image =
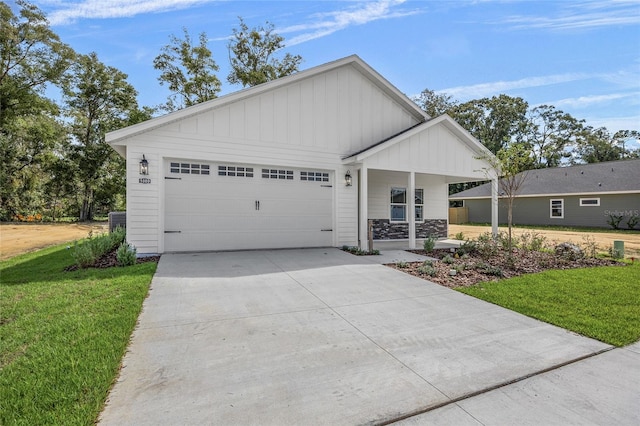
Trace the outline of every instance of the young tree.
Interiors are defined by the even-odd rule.
[[[170,37],[170,44],[163,47],[160,54],[153,60],[154,68],[162,72],[158,79],[161,85],[167,84],[172,93],[167,102],[162,108],[169,111],[174,111],[216,98],[221,89],[221,83],[215,74],[219,69],[207,45],[207,36],[203,31],[199,36],[199,45],[194,46],[186,28],[183,28],[184,40],[172,35]]]
[[[88,55],[80,55],[71,69],[63,88],[64,98],[69,125],[69,130],[73,143],[70,148],[69,156],[76,168],[75,172],[78,197],[78,216],[81,221],[92,219],[97,204],[103,203],[106,191],[124,191],[124,185],[113,185],[113,181],[119,181],[124,175],[124,162],[104,141],[105,133],[128,124],[131,113],[138,111],[136,99],[137,91],[126,81],[127,75],[116,69],[105,65],[99,61],[95,52]]]
[[[258,27],[249,29],[241,17],[239,17],[239,28],[233,28],[233,37],[228,46],[231,71],[227,79],[231,84],[241,84],[245,87],[258,85],[297,72],[302,59],[301,55],[292,55],[287,52],[281,60],[273,57],[274,53],[285,47],[284,38],[274,32],[274,24],[267,22],[265,27]]]
[[[511,253],[512,247],[513,209],[515,200],[527,177],[528,173],[532,165],[531,151],[527,145],[523,143],[512,143],[499,151],[495,157],[486,156],[481,158],[488,162],[490,167],[484,171],[488,177],[494,176],[499,176],[498,187],[499,195],[507,200],[508,238],[508,245],[509,253]]]
[[[542,105],[531,109],[529,114],[530,124],[526,139],[534,156],[535,161],[533,167],[535,168],[556,167],[560,166],[562,158],[569,158],[572,154],[565,149],[575,147],[580,143],[583,132],[583,126],[584,120],[577,120],[569,114],[557,109],[553,106],[549,105]]]

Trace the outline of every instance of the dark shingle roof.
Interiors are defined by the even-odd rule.
[[[571,166],[565,167],[529,170],[526,179],[516,195],[520,196],[551,195],[564,194],[582,194],[616,192],[640,192],[640,159],[633,159]],[[490,197],[491,193],[490,184],[485,184],[450,196],[449,199],[481,198]]]

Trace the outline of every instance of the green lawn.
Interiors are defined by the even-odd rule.
[[[94,423],[104,403],[108,391],[118,372],[121,360],[145,298],[156,266],[153,262],[122,268],[90,269],[64,273],[64,268],[74,263],[70,251],[63,245],[16,257],[0,263],[0,425],[44,425],[55,424],[90,425]]]
[[[484,283],[471,287],[458,289],[459,291],[592,338],[617,346],[623,346],[638,341],[640,337],[640,262],[632,265],[621,267],[604,267],[568,270],[553,270],[490,283]]]

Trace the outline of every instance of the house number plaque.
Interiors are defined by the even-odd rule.
[[[139,183],[145,184],[149,184],[151,183],[151,179],[149,178],[139,178]]]

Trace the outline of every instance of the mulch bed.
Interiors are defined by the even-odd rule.
[[[455,257],[455,253],[447,249],[439,249],[429,253],[422,250],[409,250],[414,253],[438,259],[432,263],[436,271],[434,276],[423,274],[418,268],[423,267],[423,262],[414,262],[403,264],[388,264],[388,266],[424,279],[450,288],[471,286],[481,282],[491,281],[554,269],[569,269],[600,266],[624,265],[626,264],[611,259],[583,258],[572,260],[551,253],[514,249],[510,258],[505,251],[486,259],[474,254]],[[452,265],[441,261],[447,255],[454,257]],[[451,269],[456,269],[455,277],[450,275]]]
[[[117,249],[114,250],[108,253],[97,259],[97,261],[92,265],[88,268],[108,268],[117,266],[117,257],[116,253]],[[143,257],[137,258],[136,262],[137,264],[149,262],[156,262],[160,260],[160,256],[150,256],[148,257]],[[81,269],[75,264],[65,268],[65,271],[73,271]]]

